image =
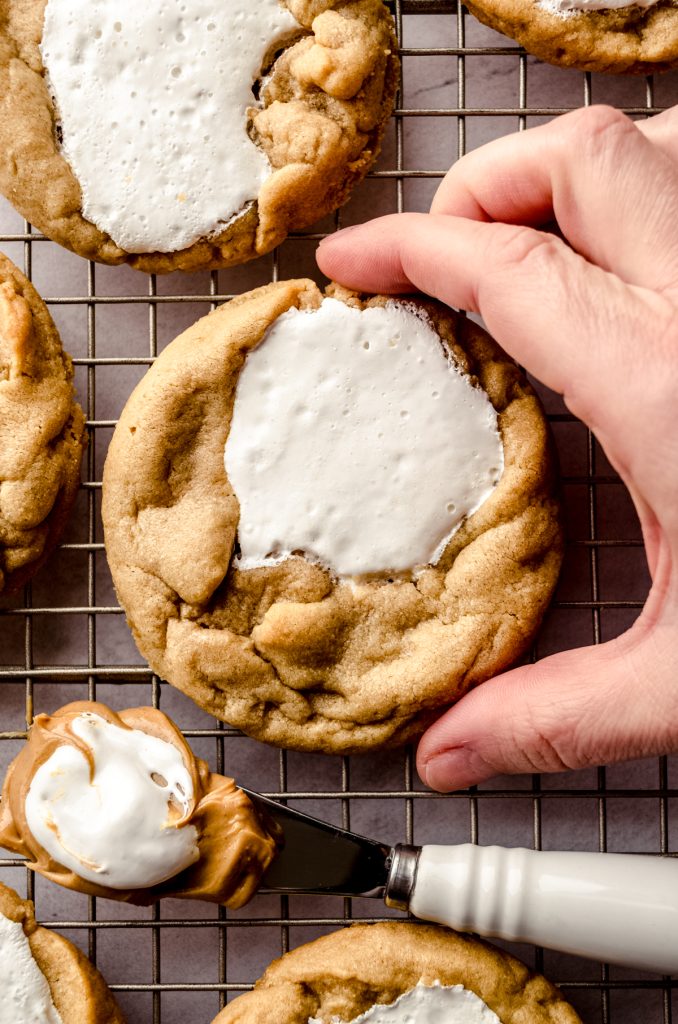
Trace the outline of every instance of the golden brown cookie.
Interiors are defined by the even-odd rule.
[[[60,538],[76,495],[80,478],[80,463],[85,441],[84,415],[74,396],[72,362],[61,346],[59,335],[46,307],[32,285],[6,257],[0,253],[0,592],[18,589],[38,570]]]
[[[109,264],[128,263],[139,270],[160,273],[240,264],[272,249],[292,230],[303,228],[343,203],[377,157],[384,128],[392,108],[397,83],[398,63],[392,17],[380,0],[285,0],[298,29],[287,39],[281,53],[267,54],[249,114],[249,136],[266,153],[271,169],[255,201],[230,220],[225,210],[220,229],[176,252],[129,252],[82,215],[83,191],[62,151],[62,131],[44,67],[40,48],[47,0],[27,4],[20,0],[0,0],[0,190],[28,220],[48,236],[85,257]],[[205,145],[202,135],[194,141],[196,146]]]
[[[63,1024],[124,1024],[124,1019],[111,992],[100,973],[74,945],[55,932],[39,926],[35,920],[33,903],[22,899],[11,889],[0,883],[0,916],[8,922],[20,924],[27,939],[33,959],[48,984],[53,1004],[59,1015]],[[9,998],[8,993],[3,990],[3,999]]]
[[[264,1024],[273,1019],[280,1024],[308,1024],[309,1019],[326,1024],[347,1024],[376,1004],[390,1004],[419,985],[461,986],[481,999],[504,1024],[581,1024],[580,1019],[555,986],[510,955],[482,941],[439,927],[402,922],[356,925],[330,934],[298,948],[272,963],[253,990],[232,1001],[215,1019],[213,1024]]]
[[[107,554],[117,592],[138,645],[155,672],[193,698],[203,709],[264,741],[295,749],[347,752],[404,742],[419,734],[443,708],[478,683],[499,672],[528,649],[552,593],[563,553],[552,441],[540,403],[518,368],[480,328],[447,308],[419,297],[416,301],[461,369],[486,392],[497,414],[506,464],[498,486],[452,537],[439,560],[414,577],[382,575],[355,584],[335,578],[328,568],[302,556],[245,571],[234,566],[240,506],[225,474],[224,455],[238,380],[246,359],[276,319],[291,307],[316,310],[324,297],[310,280],[279,282],[238,297],[193,325],[165,350],[131,396],[112,439],[104,473],[103,516]],[[359,308],[386,305],[384,297],[362,298],[334,287],[333,296]]]
[[[164,896],[207,900],[238,908],[255,894],[263,874],[276,853],[277,839],[266,829],[248,796],[229,778],[210,772],[206,762],[196,757],[173,722],[156,708],[142,707],[115,713],[101,703],[84,701],[69,704],[52,715],[37,715],[25,746],[10,765],[3,786],[0,807],[0,845],[27,858],[29,868],[70,889],[145,906]],[[185,784],[176,791],[187,799],[184,807],[178,807],[171,779],[162,777],[162,762],[153,764],[150,787],[156,787],[162,804],[157,836],[147,834],[140,779],[123,775],[123,761],[111,762],[112,745],[132,736],[136,745],[123,757],[128,763],[139,755],[139,733],[169,745],[185,768]],[[165,872],[163,882],[122,887],[116,883],[120,870],[128,870],[129,861],[144,862],[136,873],[165,867],[157,862],[175,855],[168,844],[180,830],[190,830],[188,865],[177,873]],[[58,818],[64,803],[87,809],[88,787],[99,791],[95,809],[86,816],[85,834],[61,835],[70,822]],[[97,750],[84,738],[96,734],[76,732],[76,723],[95,719],[100,737],[102,722],[116,728],[111,739]],[[51,760],[63,748],[78,749],[92,769],[85,785],[72,759],[58,764]],[[112,798],[103,776],[112,773],[117,788],[125,787],[125,806]],[[48,851],[33,833],[28,820],[44,825],[53,848]],[[50,790],[51,782],[35,775],[49,761],[48,774],[59,780],[55,791]],[[34,794],[42,789],[34,818],[26,804]],[[105,830],[100,841],[95,843],[87,835],[98,828]],[[127,824],[136,813],[139,827]],[[89,867],[89,878],[79,872]],[[140,774],[146,761],[140,756]],[[94,817],[101,806],[101,818]]]
[[[655,6],[643,7],[634,4],[616,9],[576,10],[560,13],[548,1],[541,3],[537,0],[470,0],[467,6],[478,20],[517,41],[528,51],[544,61],[561,66],[596,72],[646,74],[667,70],[678,66],[678,4],[673,0],[660,0]]]

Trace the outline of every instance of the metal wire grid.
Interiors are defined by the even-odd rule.
[[[0,602],[0,631],[16,618],[23,623],[23,664],[0,643],[0,685],[23,686],[26,728],[38,710],[52,710],[62,702],[64,687],[93,699],[116,683],[119,706],[147,702],[167,709],[176,695],[140,664],[101,663],[96,642],[112,617],[123,614],[115,603],[97,604],[103,547],[98,517],[101,439],[115,424],[115,418],[97,419],[97,375],[104,367],[149,366],[158,351],[158,314],[164,305],[226,302],[232,294],[219,289],[219,273],[210,274],[208,288],[165,295],[155,277],[135,279],[139,289],[123,295],[97,293],[97,267],[88,263],[86,294],[57,295],[47,300],[56,315],[59,307],[74,306],[86,309],[86,353],[74,360],[83,376],[89,437],[81,513],[86,518],[85,538],[64,543],[61,550],[86,559],[86,600],[75,605],[52,598],[34,604],[32,585],[27,586],[21,600]],[[657,852],[670,853],[669,807],[678,790],[670,785],[670,762],[664,757],[655,762],[653,781],[640,766],[616,784],[609,784],[607,771],[550,779],[508,780],[444,797],[422,790],[415,777],[412,752],[367,758],[313,759],[266,749],[266,758],[277,757],[277,781],[265,787],[268,795],[298,801],[321,815],[381,838],[391,821],[395,839],[423,842],[433,828],[440,840],[478,842],[488,831],[481,818],[491,806],[508,808],[498,822],[505,831],[527,806],[531,811],[528,844],[542,848],[546,817],[561,817],[577,843],[582,840],[577,823],[592,802],[597,810],[583,843],[607,850],[611,808],[629,804],[649,810]],[[203,905],[156,906],[143,913],[85,897],[87,906],[82,919],[58,906],[48,925],[72,933],[96,963],[99,939],[113,932],[118,948],[139,930],[150,937],[150,980],[111,979],[130,1020],[169,1024],[186,1016],[207,1023],[228,998],[250,988],[259,971],[255,965],[238,974],[228,955],[238,936],[247,935],[244,947],[257,945],[263,932],[275,928],[279,937],[263,961],[318,933],[353,919],[380,921],[389,914],[379,903],[365,907],[365,901],[302,901],[280,898],[260,909],[232,914],[219,907],[216,917]],[[497,36],[498,45],[467,45],[468,28],[478,28],[458,0],[392,0],[406,77],[413,59],[444,58],[456,66],[456,106],[420,107],[399,103],[394,115],[393,164],[371,172],[370,179],[395,186],[394,210],[408,209],[404,190],[410,181],[441,178],[446,168],[406,167],[404,147],[411,119],[443,117],[456,126],[456,155],[466,152],[469,126],[484,118],[505,118],[504,133],[592,102],[592,75],[583,75],[581,97],[565,105],[528,105],[528,67],[538,67],[522,50]],[[633,525],[620,536],[602,536],[599,526],[600,492],[612,487],[616,506],[624,492],[617,477],[603,463],[594,437],[586,431],[585,463],[564,474],[565,487],[579,493],[587,533],[571,538],[567,555],[579,566],[578,590],[555,601],[556,612],[569,611],[588,620],[587,634],[579,642],[601,642],[604,614],[634,616],[642,605],[643,593],[609,597],[602,586],[601,560],[610,552],[626,557],[643,543]],[[523,949],[518,952],[560,983],[586,1020],[617,1024],[633,1020],[671,1022],[674,982]],[[104,307],[140,305],[148,311],[148,350],[143,355],[97,354],[97,315]],[[491,73],[506,60],[518,64],[518,103],[515,107],[467,104],[467,61],[482,57]],[[180,968],[171,978],[163,967],[163,939],[176,929],[189,957],[197,930],[208,930],[217,963],[216,980],[187,980]],[[63,666],[35,656],[40,626],[57,614],[66,631],[80,632],[80,621],[86,623],[86,658]],[[185,732],[196,744],[210,744],[215,769],[238,772],[239,733],[218,723],[194,724],[189,713]],[[456,20],[456,46],[407,46],[404,19],[421,23],[434,14]],[[3,876],[19,890],[23,873],[28,897],[38,896],[37,913],[62,892],[45,891],[18,858],[0,859]],[[0,234],[0,245],[21,244],[25,273],[31,278],[35,245],[50,243],[25,223],[23,231]],[[644,103],[622,107],[631,115],[646,116],[661,110],[653,77],[644,82]],[[551,400],[553,429],[570,429],[577,421]],[[463,812],[466,823],[459,834],[438,831]],[[23,727],[0,731],[0,741],[21,741],[26,735]],[[270,260],[270,279],[277,280],[282,270],[278,251]],[[314,242],[325,232],[308,232],[298,237]],[[553,72],[566,77],[569,94],[575,73]],[[338,783],[324,781],[338,766]],[[380,774],[391,785],[374,785]],[[213,1003],[198,999],[208,993]]]

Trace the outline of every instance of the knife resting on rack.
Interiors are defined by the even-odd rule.
[[[529,943],[595,959],[664,974],[678,973],[678,858],[647,855],[540,851],[471,845],[385,845],[328,824],[247,789],[243,791],[283,830],[284,848],[264,876],[260,892],[325,894],[383,898],[388,906],[411,912],[415,917],[487,936]]]

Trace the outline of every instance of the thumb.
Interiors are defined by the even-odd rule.
[[[441,717],[422,737],[417,754],[417,767],[422,780],[433,789],[444,792],[464,788],[499,774],[560,771],[667,752],[678,747],[678,720],[665,661],[652,638],[637,645],[632,639],[635,629],[608,644],[560,653],[534,664],[521,667],[481,684]]]

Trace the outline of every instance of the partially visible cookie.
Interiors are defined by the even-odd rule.
[[[32,902],[23,900],[10,888],[0,883],[0,986],[3,1018],[17,1024],[124,1024],[124,1018],[101,974],[75,946],[60,935],[36,924]]]
[[[0,592],[18,589],[37,571],[57,543],[64,528],[79,485],[81,456],[85,445],[85,426],[83,412],[75,400],[72,362],[62,348],[58,333],[46,307],[28,279],[0,252]]]
[[[563,547],[552,440],[540,403],[522,373],[483,330],[453,311],[421,297],[396,300],[358,295],[333,287],[325,298],[311,280],[283,281],[240,296],[192,326],[165,349],[128,401],[115,430],[104,470],[102,510],[107,556],[119,598],[140,649],[155,671],[211,713],[259,739],[286,747],[344,753],[407,741],[420,733],[445,706],[508,665],[528,648],[548,603],[559,571]]]
[[[342,204],[376,159],[395,95],[399,67],[392,16],[380,0],[236,0],[216,5],[208,0],[141,4],[136,0],[36,0],[7,0],[0,8],[0,190],[41,232],[84,257],[155,273],[234,265],[271,251],[291,230],[301,229]]]
[[[255,894],[263,874],[277,851],[277,834],[268,830],[248,796],[229,778],[210,772],[206,762],[196,757],[173,722],[159,710],[148,707],[129,709],[117,714],[101,703],[82,701],[68,705],[51,715],[38,715],[31,728],[28,741],[7,770],[0,806],[0,845],[26,857],[30,868],[69,889],[146,906],[164,896],[209,900],[237,909]]]
[[[678,67],[678,4],[673,0],[647,0],[641,3],[624,4],[614,0],[471,0],[466,6],[481,22],[515,39],[528,51],[546,62],[587,71],[614,73],[650,74]]]
[[[551,983],[502,950],[468,936],[435,926],[401,922],[358,925],[329,934],[296,949],[271,964],[252,991],[233,1000],[215,1019],[213,1024],[263,1024],[274,1019],[277,1024],[348,1024],[358,1018],[366,1024],[414,1020],[420,1017],[406,1015],[406,1009],[435,1002],[439,1014],[420,1018],[443,1020],[446,1004],[452,1020],[467,1020],[476,1024],[581,1024],[578,1015]],[[398,1013],[384,1012],[399,999]]]

